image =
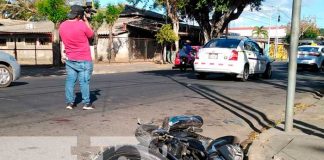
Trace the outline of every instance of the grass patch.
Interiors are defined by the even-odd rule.
[[[300,112],[302,112],[306,110],[308,108],[312,106],[307,104],[301,103],[296,103],[294,106],[294,115]]]

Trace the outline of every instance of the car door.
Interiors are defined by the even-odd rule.
[[[256,72],[261,73],[263,73],[265,71],[266,67],[266,57],[263,52],[263,51],[256,42],[251,42],[252,44],[254,53],[256,54],[257,60],[256,64],[257,70]]]
[[[249,65],[250,73],[252,73],[252,74],[257,72],[258,71],[257,62],[258,57],[257,56],[254,50],[255,50],[252,43],[250,42],[252,41],[245,41],[244,44],[244,52],[245,52],[248,59]]]

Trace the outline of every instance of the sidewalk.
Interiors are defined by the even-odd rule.
[[[248,152],[249,160],[315,160],[324,160],[324,98],[322,98],[312,106],[306,110],[294,116],[294,128],[292,132],[289,133],[283,132],[284,126],[283,124],[277,126],[283,130],[272,128],[260,134],[259,138],[256,140],[254,140]]]
[[[93,74],[108,74],[113,73],[132,72],[136,72],[147,71],[172,69],[173,64],[157,64],[153,62],[135,62],[131,63],[98,63],[94,64],[94,67]],[[21,77],[32,77],[53,76],[60,76],[65,75],[65,68],[64,66],[60,67],[44,66],[22,66],[21,73]]]

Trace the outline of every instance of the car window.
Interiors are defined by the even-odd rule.
[[[250,43],[248,42],[244,42],[244,50],[252,51],[252,47]]]
[[[300,47],[299,46],[298,51],[312,52],[318,52],[318,49],[320,48],[316,47]]]
[[[202,48],[217,48],[215,47],[220,48],[237,48],[240,42],[240,40],[238,39],[215,39],[210,41]]]
[[[261,51],[260,47],[259,46],[259,45],[254,42],[251,42],[252,47],[252,51],[260,53]]]
[[[244,43],[244,49],[249,51],[253,51],[253,47],[251,42],[247,41]]]

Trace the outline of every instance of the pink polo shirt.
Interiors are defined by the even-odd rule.
[[[92,37],[94,34],[93,30],[86,26],[85,22],[81,20],[66,20],[60,25],[59,29],[59,33],[65,47],[65,52],[68,59],[68,60],[85,61],[92,61],[90,47],[88,39]]]

